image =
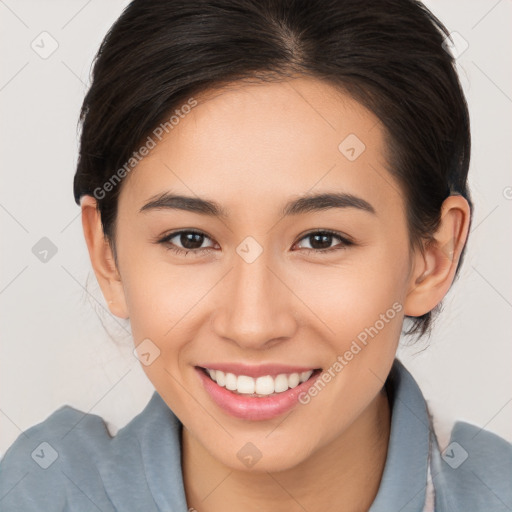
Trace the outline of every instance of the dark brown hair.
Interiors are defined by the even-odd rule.
[[[131,157],[143,140],[177,108],[195,94],[245,79],[272,81],[298,75],[316,77],[340,88],[373,112],[382,121],[386,134],[389,171],[401,185],[407,207],[407,215],[411,244],[420,247],[431,238],[439,223],[441,206],[448,194],[461,194],[472,205],[466,184],[470,157],[470,136],[468,108],[457,76],[453,57],[445,49],[448,30],[421,2],[413,0],[195,0],[134,0],[127,7],[103,40],[94,62],[91,86],[83,102],[80,119],[82,123],[79,159],[74,181],[74,196],[77,204],[84,193],[97,197],[104,233],[115,252],[115,225],[118,199],[123,183],[105,190],[104,185]],[[432,312],[410,320],[414,323],[407,334],[423,334],[429,330]]]

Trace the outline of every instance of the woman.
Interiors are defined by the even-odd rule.
[[[502,438],[463,422],[456,423],[447,446],[441,450],[425,401],[415,381],[395,356],[404,321],[413,322],[408,334],[427,334],[436,310],[460,269],[471,221],[471,202],[467,186],[470,147],[469,116],[451,55],[445,51],[446,28],[421,4],[411,0],[272,0],[134,1],[129,5],[104,39],[94,65],[93,82],[83,104],[80,155],[73,192],[81,208],[84,233],[94,271],[112,314],[130,321],[137,356],[156,391],[145,409],[112,439],[100,417],[65,406],[18,438],[3,458],[0,491],[2,510],[200,510],[309,510],[382,511],[511,510],[512,446]]]

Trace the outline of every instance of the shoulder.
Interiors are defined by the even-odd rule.
[[[489,431],[474,425],[458,420],[454,425],[447,446],[442,449],[438,463],[438,470],[433,476],[434,486],[440,495],[439,500],[444,500],[445,510],[491,510],[495,512],[512,510],[512,443]]]
[[[23,432],[6,452],[0,463],[0,507],[2,511],[66,510],[68,503],[81,510],[100,509],[106,511],[114,510],[105,494],[96,466],[109,450],[112,438],[103,419],[96,415],[82,412],[70,406],[63,406],[51,414],[47,419]]]

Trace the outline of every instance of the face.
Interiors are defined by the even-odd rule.
[[[143,369],[158,392],[203,450],[227,466],[244,470],[246,456],[261,456],[257,469],[274,471],[294,467],[339,438],[376,398],[393,363],[402,324],[412,262],[401,187],[386,169],[384,131],[374,114],[323,81],[302,78],[273,84],[242,84],[194,98],[199,103],[174,126],[126,178],[119,200],[116,239],[119,272],[135,345],[141,344],[146,354]],[[188,197],[195,201],[164,199],[163,194]]]

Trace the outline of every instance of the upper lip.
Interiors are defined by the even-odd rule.
[[[274,364],[272,363],[256,365],[252,365],[241,363],[206,363],[197,366],[207,369],[219,370],[225,373],[232,373],[236,375],[243,375],[255,378],[269,375],[274,377],[280,374],[285,374],[300,373],[308,371],[312,371],[318,369],[317,367],[309,366],[293,366],[282,364]]]

